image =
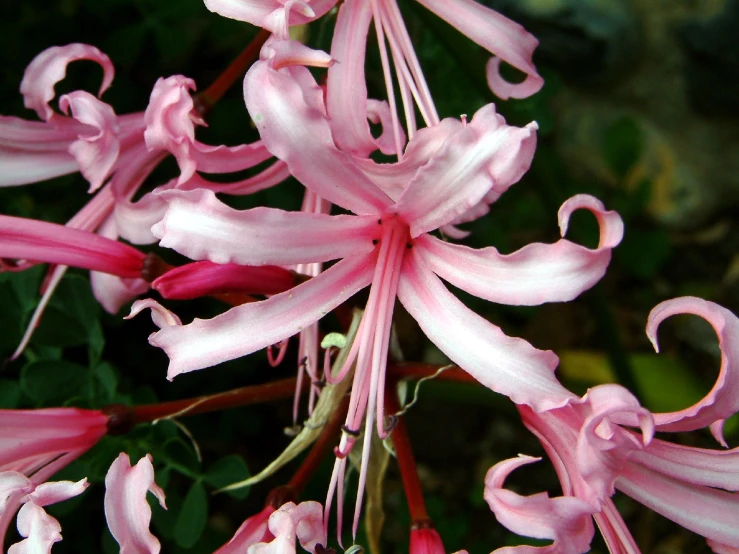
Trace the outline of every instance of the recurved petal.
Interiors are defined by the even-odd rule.
[[[245,550],[256,543],[271,541],[274,537],[268,529],[268,521],[269,517],[276,509],[268,504],[263,510],[245,520],[236,532],[231,540],[216,551],[214,554],[241,554],[247,551]]]
[[[499,393],[507,395],[516,403],[529,405],[537,411],[548,410],[566,405],[576,397],[558,382],[553,372],[559,360],[552,351],[539,351],[523,339],[507,337],[500,329],[470,310],[452,295],[414,252],[415,248],[404,259],[398,291],[399,299],[424,332],[448,357],[485,386]]]
[[[273,14],[277,11],[282,11],[286,9],[286,2],[278,0],[205,0],[206,7],[211,11],[228,18],[247,22],[266,29],[274,33],[282,31],[281,27],[275,27],[274,23],[276,19]],[[332,8],[337,0],[314,0],[308,4],[301,1],[295,2],[288,19],[289,25],[297,25],[304,24],[323,15]]]
[[[210,320],[195,319],[190,325],[165,327],[149,338],[151,344],[163,348],[170,358],[168,376],[170,380],[180,374],[207,367],[245,355],[279,342],[303,330],[370,283],[376,260],[375,251],[367,254],[344,259],[314,278],[287,291],[260,302],[245,304],[234,308]]]
[[[244,95],[248,110],[265,144],[272,154],[286,162],[292,174],[318,195],[335,204],[358,214],[380,214],[391,202],[387,195],[374,185],[355,164],[350,154],[341,151],[336,147],[327,118],[315,103],[322,91],[305,67],[291,67],[286,70],[276,71],[268,60],[258,62],[250,69],[244,82]]]
[[[114,67],[108,56],[93,46],[79,43],[73,43],[68,45],[48,48],[36,56],[26,69],[20,88],[20,92],[24,97],[24,104],[27,108],[35,110],[41,119],[49,120],[54,113],[48,104],[54,97],[55,93],[54,86],[65,77],[67,65],[73,61],[82,60],[96,61],[103,68],[103,79],[98,93],[99,97],[112,83],[114,76]]]
[[[488,83],[494,93],[502,99],[528,97],[543,87],[543,80],[538,74],[532,60],[533,53],[539,42],[520,25],[474,0],[416,0],[421,4],[449,23],[472,40],[496,56],[488,63]],[[526,74],[526,78],[523,82],[515,84],[506,81],[499,75],[499,65],[502,60]]]
[[[535,131],[532,127],[519,128],[501,124],[493,104],[488,104],[477,112],[471,122],[450,136],[425,165],[421,167],[411,181],[393,209],[407,220],[414,237],[452,222],[480,202],[494,185],[499,173],[509,179],[511,164],[529,164],[531,159],[523,160],[521,156],[528,156],[529,152],[519,146]]]
[[[722,445],[726,446],[719,423],[739,411],[739,376],[736,366],[739,362],[739,318],[728,310],[714,303],[695,297],[680,297],[660,303],[650,313],[647,324],[646,332],[656,351],[659,351],[657,340],[657,329],[662,321],[675,314],[693,314],[703,318],[710,323],[718,336],[721,353],[721,364],[716,383],[704,398],[691,407],[676,412],[655,414],[655,422],[659,431],[688,431],[711,426],[714,436]]]
[[[163,490],[154,483],[154,471],[150,455],[141,458],[135,466],[131,467],[129,458],[125,453],[121,453],[111,466],[105,478],[106,491],[104,502],[104,509],[107,522],[112,535],[121,547],[121,553],[129,554],[157,554],[160,550],[160,544],[157,538],[152,535],[149,529],[152,512],[146,498],[147,491],[154,493],[162,507],[166,509]]]
[[[89,485],[86,478],[77,482],[67,481],[60,481],[43,483],[37,486],[33,492],[29,494],[29,498],[37,505],[43,507],[63,501],[83,493]]]
[[[623,227],[621,219],[615,212],[606,212],[600,205],[587,205],[596,215],[601,226],[601,244],[594,250],[563,239],[553,244],[533,243],[507,255],[500,254],[494,247],[476,249],[444,242],[429,235],[422,236],[417,239],[418,251],[431,270],[454,285],[476,296],[498,303],[514,305],[535,305],[547,302],[565,302],[573,299],[599,281],[605,273],[611,257],[611,249],[619,242]],[[569,216],[576,201],[584,205],[585,197],[576,197],[565,203],[560,211],[565,231]]]
[[[118,158],[120,147],[120,142],[118,137],[119,129],[116,114],[110,106],[84,91],[77,91],[60,97],[60,108],[66,115],[71,111],[74,118],[97,132],[92,134],[81,134],[78,139],[69,146],[69,153],[73,155],[77,161],[81,172],[90,184],[88,192],[93,192],[99,188],[110,174]]]
[[[20,508],[17,518],[17,526],[19,534],[25,539],[11,546],[8,550],[8,554],[49,554],[54,543],[62,540],[60,524],[56,519],[46,513],[44,509],[33,502],[29,501]]]
[[[736,523],[739,519],[739,495],[711,488],[684,482],[650,470],[637,463],[630,463],[625,466],[616,482],[616,488],[665,517],[694,532],[719,543],[734,547],[739,547],[739,527]]]
[[[212,191],[199,189],[191,191],[170,191],[160,195],[169,203],[164,218],[152,228],[153,234],[160,239],[160,246],[171,248],[195,260],[206,259],[218,264],[233,263],[247,265],[288,265],[300,263],[321,262],[367,252],[374,248],[372,241],[375,237],[377,225],[375,217],[365,216],[315,214],[260,207],[244,211],[234,210],[218,200]]]
[[[525,497],[503,488],[505,480],[512,471],[524,465],[535,462],[541,459],[523,455],[518,457],[502,461],[492,467],[486,476],[484,497],[500,523],[515,533],[540,539],[549,539],[555,541],[551,546],[542,548],[504,549],[499,552],[546,552],[568,554],[581,554],[589,551],[594,529],[591,516],[595,510],[590,504],[576,497],[566,496],[551,498],[545,492]]]

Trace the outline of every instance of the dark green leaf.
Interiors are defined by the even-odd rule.
[[[191,487],[184,501],[174,529],[175,533],[175,539],[178,545],[184,548],[190,548],[198,541],[205,527],[208,513],[208,500],[204,485],[199,481],[195,481]]]
[[[87,395],[89,390],[89,374],[87,369],[81,365],[66,361],[58,360],[42,360],[27,364],[22,368],[20,378],[20,385],[23,392],[35,401],[41,404],[51,404]]]
[[[21,398],[21,389],[19,385],[16,381],[7,379],[0,379],[0,408],[5,409],[12,409],[17,407]]]
[[[243,480],[249,477],[250,473],[243,459],[237,455],[231,455],[221,459],[211,466],[204,476],[205,482],[216,489],[220,489],[226,486]],[[246,498],[249,493],[249,486],[244,488],[228,491],[230,495],[240,499]]]

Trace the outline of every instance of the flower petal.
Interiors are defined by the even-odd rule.
[[[109,273],[125,277],[136,277],[140,275],[144,254],[132,247],[94,234],[60,225],[34,220],[9,216],[0,216],[0,257],[4,258],[32,260],[38,262],[54,263]]]
[[[452,284],[476,296],[495,302],[512,305],[535,305],[547,302],[561,302],[570,301],[599,281],[605,273],[611,257],[611,250],[617,243],[624,225],[617,213],[600,210],[595,212],[601,224],[601,247],[590,249],[563,239],[551,245],[538,243],[530,244],[511,254],[503,255],[494,248],[474,249],[464,246],[447,243],[428,235],[417,238],[418,251],[431,270]],[[568,218],[570,212],[564,212]]]
[[[93,192],[100,187],[110,174],[118,158],[120,150],[120,144],[118,134],[120,130],[115,112],[108,104],[102,102],[85,91],[76,91],[60,97],[60,109],[67,115],[71,109],[74,118],[97,132],[92,134],[80,134],[78,139],[69,146],[69,153],[73,155],[77,161],[80,171],[90,184],[89,192]]]
[[[79,171],[78,162],[73,156],[66,152],[21,151],[0,147],[0,187],[21,185],[43,181]]]
[[[647,448],[631,453],[630,461],[637,462],[653,470],[677,479],[698,485],[702,485],[721,488],[732,491],[739,491],[739,448],[728,450],[715,450],[690,447],[659,440],[653,440]]]
[[[374,248],[372,241],[377,233],[377,218],[365,216],[313,214],[301,212],[288,212],[276,209],[260,207],[242,211],[234,210],[218,200],[213,192],[199,189],[187,192],[173,191],[160,194],[168,201],[168,208],[162,220],[152,228],[153,234],[159,238],[161,246],[171,248],[195,260],[206,259],[218,264],[234,263],[248,265],[288,265],[307,262],[320,262],[368,252]]]
[[[650,470],[637,463],[629,464],[625,466],[616,482],[616,488],[665,517],[694,532],[714,541],[739,548],[739,495],[719,490],[683,482]]]
[[[533,52],[538,44],[537,39],[518,24],[496,12],[473,0],[416,0],[421,4],[454,27],[495,56],[488,64],[488,83],[494,93],[502,99],[515,98],[527,98],[542,88],[544,80],[537,73],[532,61]],[[500,61],[504,61],[526,74],[526,78],[522,83],[512,84],[502,79],[499,74]]]
[[[251,546],[257,543],[271,541],[274,537],[268,529],[268,522],[269,516],[276,510],[269,503],[262,511],[246,519],[236,532],[231,540],[216,551],[214,554],[243,554]]]
[[[104,509],[107,522],[112,535],[121,547],[121,552],[129,552],[139,554],[157,554],[160,550],[159,540],[150,533],[149,528],[152,512],[146,498],[147,491],[153,492],[158,499],[161,506],[166,509],[163,491],[154,482],[154,471],[150,455],[142,457],[136,465],[132,467],[128,455],[121,453],[111,466],[105,478],[106,491],[104,502]]]
[[[95,47],[79,43],[75,43],[64,46],[48,48],[36,56],[26,69],[20,87],[21,93],[24,97],[25,108],[34,109],[41,119],[48,120],[55,114],[48,104],[55,97],[54,86],[65,77],[67,65],[73,61],[82,60],[96,61],[103,68],[103,79],[98,94],[98,98],[111,84],[114,77],[114,67],[108,56]]]
[[[171,269],[152,282],[152,288],[168,299],[191,299],[218,293],[241,292],[247,294],[262,294],[271,295],[286,291],[295,285],[295,275],[283,267],[271,265],[258,267],[233,264],[217,264],[207,261],[201,261],[188,264]]]
[[[54,543],[62,540],[60,524],[56,519],[46,513],[43,508],[29,501],[20,508],[17,518],[17,526],[19,534],[25,539],[11,546],[8,550],[8,554],[49,554]]]
[[[49,482],[38,485],[33,492],[29,494],[30,500],[42,507],[57,503],[79,495],[83,493],[89,485],[86,478],[84,478],[78,482],[66,481]]]
[[[377,253],[372,252],[368,254],[344,259],[314,278],[290,290],[274,296],[264,301],[238,306],[210,320],[195,319],[190,325],[165,327],[149,338],[150,344],[163,348],[170,358],[168,376],[170,380],[180,374],[207,367],[242,356],[276,343],[297,333],[319,319],[371,282]]]
[[[357,168],[350,155],[339,150],[336,146],[326,117],[319,107],[313,104],[313,99],[322,95],[321,90],[305,67],[291,67],[277,72],[268,60],[258,62],[250,69],[244,82],[244,94],[247,108],[265,144],[272,154],[286,162],[292,174],[306,186],[328,201],[358,214],[377,214],[390,204],[390,199]]]
[[[225,17],[250,23],[275,33],[283,30],[274,24],[275,19],[274,12],[286,9],[286,2],[277,0],[205,0],[205,5],[209,10]],[[289,25],[302,25],[323,15],[335,5],[337,0],[314,0],[309,4],[302,2],[297,2],[298,6],[289,15]],[[309,9],[300,8],[307,5]]]
[[[499,393],[507,395],[518,404],[527,404],[537,411],[548,410],[563,406],[576,397],[558,382],[553,373],[559,359],[552,351],[539,351],[523,339],[507,337],[500,329],[470,310],[449,292],[413,250],[404,259],[398,291],[399,299],[427,336],[453,361],[485,386]]]
[[[647,324],[647,335],[658,352],[657,329],[662,321],[675,314],[692,314],[702,317],[711,324],[718,336],[721,353],[721,365],[715,385],[704,398],[691,407],[676,412],[655,414],[655,421],[659,431],[687,431],[699,429],[721,421],[739,411],[739,372],[735,366],[739,361],[739,318],[721,306],[695,297],[680,297],[660,303],[650,313]],[[720,427],[713,426],[714,436],[722,445],[726,446]]]
[[[533,463],[541,459],[519,454],[519,457],[501,461],[489,470],[485,479],[485,490],[484,497],[500,523],[513,532],[534,538],[555,540],[553,545],[539,549],[532,548],[530,552],[557,552],[577,554],[589,551],[594,529],[591,516],[595,509],[588,503],[575,497],[567,496],[551,498],[545,492],[525,497],[503,488],[505,480],[512,471],[526,464]]]
[[[529,139],[534,131],[533,127],[519,128],[501,124],[500,116],[496,114],[494,104],[488,104],[477,112],[470,123],[462,127],[448,138],[427,163],[419,169],[396,204],[392,209],[402,216],[410,226],[412,238],[438,228],[453,221],[476,205],[494,185],[499,173],[509,179],[510,165],[529,167],[531,161],[529,149],[521,149],[521,143]]]

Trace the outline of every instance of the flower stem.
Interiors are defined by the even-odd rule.
[[[195,96],[195,105],[197,113],[202,117],[208,114],[213,107],[233,85],[234,83],[243,78],[247,70],[258,58],[261,48],[271,34],[265,30],[261,30],[239,55],[216,79],[210,86]]]
[[[429,519],[424,500],[422,489],[415,462],[407,430],[403,416],[398,416],[391,435],[394,448],[408,504],[410,515],[413,521],[425,521]],[[395,383],[390,382],[385,394],[385,401],[388,412],[392,414],[400,411]]]
[[[192,415],[248,405],[268,402],[291,397],[295,390],[296,378],[287,378],[259,385],[243,387],[211,395],[168,402],[136,406],[132,408],[134,424],[149,422],[168,417],[176,417],[184,415]]]

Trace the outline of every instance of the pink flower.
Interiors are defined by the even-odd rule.
[[[161,507],[166,509],[164,492],[154,481],[154,471],[150,454],[141,458],[136,465],[132,467],[128,455],[122,452],[111,466],[105,478],[106,491],[104,502],[105,515],[111,533],[120,546],[122,554],[157,554],[160,550],[160,542],[150,533],[149,528],[152,512],[146,498],[147,492],[152,492],[158,500]]]
[[[268,528],[273,538],[251,545],[248,550],[249,554],[294,554],[296,550],[296,538],[305,551],[315,553],[318,546],[324,546],[327,539],[323,522],[323,508],[318,502],[308,501],[297,505],[290,501],[269,515]]]
[[[99,411],[70,408],[53,408],[34,410],[0,410],[0,484],[0,545],[2,545],[6,530],[16,511],[30,498],[36,506],[44,506],[70,496],[51,501],[46,492],[57,490],[54,484],[41,485],[54,474],[90,449],[107,431],[108,417]],[[56,522],[34,507],[27,507],[19,518],[19,530],[24,537],[37,532],[22,530],[36,529],[40,524],[45,529],[55,528]],[[74,485],[57,485],[64,490],[73,491],[87,485]],[[29,495],[38,490],[38,498]],[[61,540],[59,535],[53,542]],[[57,537],[58,531],[50,536]]]
[[[275,50],[275,56],[252,67],[245,81],[246,102],[268,148],[313,192],[355,214],[334,216],[260,208],[238,212],[219,202],[211,191],[167,192],[160,195],[170,203],[163,220],[152,229],[162,244],[195,259],[251,265],[311,263],[342,259],[310,281],[261,302],[236,307],[214,319],[164,327],[149,338],[151,343],[164,349],[170,357],[168,378],[254,352],[303,330],[367,285],[372,284],[364,318],[343,370],[328,379],[341,379],[357,361],[346,428],[358,433],[365,413],[375,414],[379,435],[385,437],[383,395],[390,326],[396,296],[439,348],[484,385],[538,411],[560,407],[574,398],[555,378],[556,355],[537,350],[523,340],[506,337],[501,330],[468,309],[445,288],[439,277],[473,294],[492,301],[523,305],[570,300],[599,280],[610,261],[610,249],[621,240],[622,222],[615,212],[607,212],[595,198],[577,195],[562,206],[559,217],[563,235],[572,212],[583,207],[595,214],[601,225],[601,245],[593,251],[563,239],[553,245],[534,244],[505,257],[492,248],[477,250],[449,244],[429,234],[477,203],[497,181],[508,182],[529,167],[531,151],[519,147],[534,131],[506,126],[490,104],[479,111],[469,124],[451,119],[419,132],[410,142],[403,160],[393,165],[382,165],[345,154],[335,146],[318,87],[304,66],[279,69],[283,54]],[[343,435],[339,452],[344,457],[355,442],[351,432]],[[364,451],[366,456],[374,417],[366,418]],[[360,491],[364,485],[366,458],[360,476]]]
[[[545,494],[523,497],[502,488],[504,479],[512,469],[537,460],[526,456],[497,464],[487,473],[485,497],[499,520],[510,529],[524,535],[555,540],[550,548],[557,552],[587,552],[593,532],[590,519],[592,515],[612,552],[638,552],[638,548],[610,498],[617,489],[681,525],[709,539],[709,545],[717,552],[739,547],[739,495],[739,448],[720,451],[683,446],[653,438],[654,431],[691,431],[710,425],[717,439],[723,443],[720,426],[724,419],[739,410],[735,382],[737,370],[733,366],[739,358],[739,318],[719,306],[696,298],[680,298],[661,303],[651,312],[647,328],[653,342],[657,325],[667,316],[677,313],[692,313],[706,318],[718,333],[722,352],[722,367],[716,384],[706,397],[694,406],[678,412],[652,415],[625,389],[617,385],[603,385],[591,389],[581,402],[538,414],[526,406],[518,406],[524,423],[540,440],[556,468],[565,496],[549,500]],[[639,426],[641,435],[627,428]],[[521,552],[529,552],[528,547],[521,547]]]
[[[21,473],[10,471],[0,472],[0,547],[2,546],[7,526],[19,505],[21,505],[17,518],[17,527],[19,534],[25,539],[9,547],[8,554],[33,554],[50,553],[53,544],[62,540],[61,527],[56,519],[46,513],[43,507],[57,503],[80,494],[89,486],[85,478],[76,483],[64,481],[36,484]]]

